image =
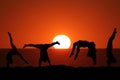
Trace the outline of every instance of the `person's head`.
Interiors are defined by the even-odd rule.
[[[89,48],[95,48],[96,46],[94,42],[90,42],[89,44]]]
[[[55,42],[53,42],[59,45],[61,44],[57,41]]]

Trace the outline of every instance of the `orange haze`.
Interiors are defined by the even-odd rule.
[[[106,48],[107,41],[110,36],[111,35],[114,28],[116,26],[118,32],[116,37],[114,41],[114,47],[116,48],[120,48],[120,36],[119,38],[120,32],[120,0],[0,0],[0,48],[10,48],[9,42],[9,38],[7,32],[11,32],[15,45],[19,48],[20,48],[26,43],[51,43],[54,37],[59,34],[64,34],[70,37],[72,43],[80,39],[83,40],[93,41],[96,43],[96,47],[99,48]]]

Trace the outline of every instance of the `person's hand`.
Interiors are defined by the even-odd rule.
[[[60,45],[61,44],[57,41],[56,40],[56,44]]]
[[[22,47],[24,48],[28,45],[26,44]]]

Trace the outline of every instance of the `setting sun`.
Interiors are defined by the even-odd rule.
[[[69,37],[65,35],[58,35],[53,38],[53,42],[59,41],[58,42],[61,44],[59,45],[54,45],[54,48],[59,49],[68,49],[70,46],[71,42]]]

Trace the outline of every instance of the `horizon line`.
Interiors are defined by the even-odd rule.
[[[63,49],[59,49],[51,48],[49,49],[61,50],[69,50],[73,48]],[[16,48],[19,49],[38,49],[36,48]],[[0,48],[1,49],[12,49],[10,48]],[[105,48],[95,48],[98,49],[107,49]],[[83,49],[89,49],[87,48],[80,48]],[[115,49],[120,49],[120,48],[112,48]]]

